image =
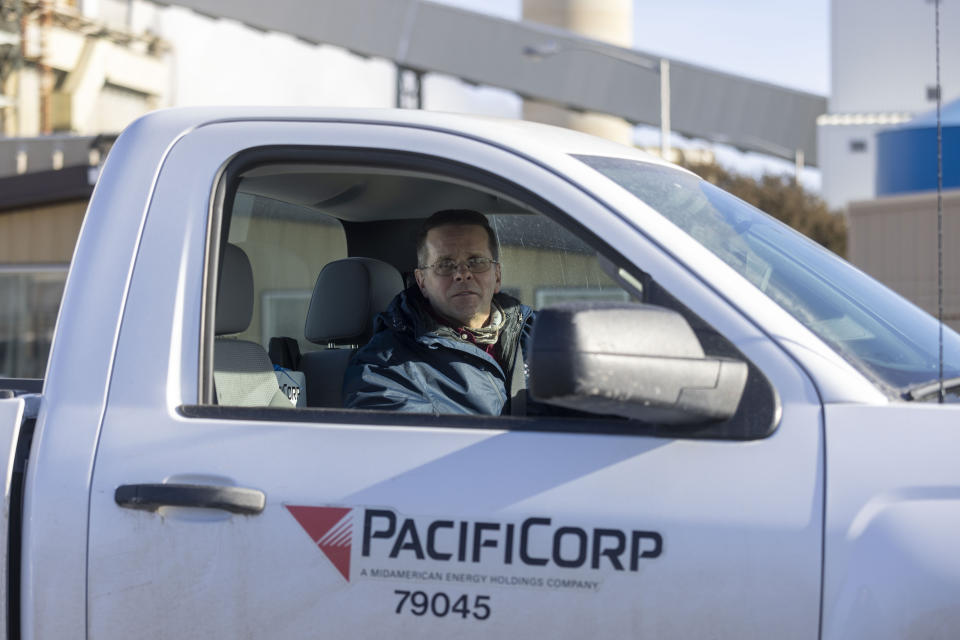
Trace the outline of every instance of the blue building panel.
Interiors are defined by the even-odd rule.
[[[937,133],[935,112],[922,115],[901,126],[879,132],[877,138],[876,193],[880,196],[936,190],[937,186]],[[960,189],[960,99],[942,107],[943,189]]]

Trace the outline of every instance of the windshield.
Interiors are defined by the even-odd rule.
[[[933,317],[798,232],[700,178],[666,167],[660,167],[637,161],[594,156],[576,157],[622,186],[674,223],[756,286],[884,390],[906,396],[907,391],[939,379],[939,325]],[[960,336],[944,326],[944,378],[960,377]],[[925,397],[937,399],[935,390]]]

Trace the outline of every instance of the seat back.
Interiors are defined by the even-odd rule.
[[[325,350],[303,353],[300,363],[307,380],[307,401],[309,406],[340,407],[343,376],[350,359],[358,348],[372,337],[374,320],[378,314],[385,310],[396,294],[403,290],[403,279],[398,270],[387,262],[365,257],[354,257],[335,261],[326,265],[317,278],[306,319],[305,337],[313,343],[327,345]]]
[[[214,384],[218,404],[229,406],[273,406],[290,408],[292,404],[280,390],[272,364],[266,352],[259,343],[221,336],[240,333],[248,328],[252,317],[254,288],[251,265],[245,252],[236,245],[226,244],[218,284],[215,321],[214,362]]]

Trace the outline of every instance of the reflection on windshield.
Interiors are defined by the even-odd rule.
[[[580,160],[609,177],[671,221],[728,264],[838,352],[844,358],[889,393],[903,394],[910,388],[937,380],[939,373],[938,323],[934,318],[801,234],[722,190],[694,176],[676,170],[630,160],[592,156],[577,156]],[[944,377],[960,376],[960,336],[944,327]]]

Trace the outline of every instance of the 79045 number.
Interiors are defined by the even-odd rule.
[[[405,608],[414,615],[423,616],[429,613],[437,617],[445,617],[449,615],[459,615],[463,620],[471,616],[477,620],[486,620],[491,616],[491,610],[489,605],[490,595],[475,595],[471,606],[468,594],[450,596],[442,591],[431,594],[421,591],[395,590],[394,593],[400,597],[395,610],[396,615],[404,613]]]

